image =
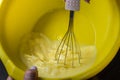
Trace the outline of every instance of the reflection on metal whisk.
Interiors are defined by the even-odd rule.
[[[57,63],[61,63],[61,61],[64,65],[69,64],[67,62],[67,58],[70,57],[71,57],[70,61],[72,65],[71,65],[73,68],[76,58],[80,64],[80,62],[81,52],[78,44],[77,43],[73,29],[73,25],[74,11],[70,11],[70,16],[68,29],[61,41],[58,47],[55,55],[55,59],[57,60]],[[77,58],[76,56],[77,54]],[[69,55],[71,56],[68,56]]]

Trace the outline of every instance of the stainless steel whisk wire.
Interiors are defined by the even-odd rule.
[[[80,61],[81,53],[77,44],[75,36],[73,29],[73,25],[74,27],[73,23],[74,19],[73,21],[74,17],[74,11],[70,11],[70,18],[69,16],[70,20],[69,18],[69,24],[68,29],[61,41],[58,47],[55,55],[55,58],[57,61],[58,64],[60,62],[60,58],[62,54],[63,49],[65,46],[66,45],[67,46],[65,52],[64,65],[68,64],[67,63],[67,58],[69,47],[70,47],[72,58],[72,68],[74,65],[74,60],[75,54],[78,54],[78,60],[80,65]]]

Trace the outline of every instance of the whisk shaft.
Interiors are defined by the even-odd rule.
[[[72,66],[74,66],[74,54],[78,53],[78,60],[80,64],[80,55],[81,57],[80,51],[78,46],[77,48],[77,45],[75,35],[73,31],[73,21],[74,15],[74,11],[70,11],[70,16],[68,29],[61,41],[58,47],[55,55],[55,58],[57,61],[58,64],[60,62],[60,58],[64,47],[66,43],[67,46],[65,52],[66,50],[64,60],[64,65],[67,64],[67,57],[69,49],[68,45],[69,46],[70,46],[71,51],[72,55]]]

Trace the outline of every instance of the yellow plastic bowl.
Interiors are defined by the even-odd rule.
[[[19,43],[20,43],[20,39],[24,34],[28,33],[34,29],[34,27],[38,20],[42,21],[43,18],[46,22],[48,22],[49,26],[54,26],[47,29],[45,29],[44,33],[48,35],[50,38],[55,39],[54,35],[52,35],[52,31],[57,31],[62,33],[64,30],[64,28],[67,24],[67,19],[64,17],[68,15],[64,9],[64,4],[63,0],[0,0],[0,49],[0,57],[4,64],[9,74],[17,80],[22,80],[24,75],[24,72],[26,68],[24,64],[22,62],[19,56],[17,51]],[[105,68],[110,62],[114,57],[119,48],[120,44],[120,38],[119,40],[120,35],[119,16],[119,7],[116,0],[91,0],[91,4],[86,3],[82,0],[81,3],[81,10],[75,14],[75,20],[78,21],[82,21],[84,22],[79,24],[82,26],[88,26],[92,25],[93,28],[94,26],[95,32],[95,43],[97,47],[97,56],[96,60],[94,64],[90,69],[83,73],[78,76],[82,79],[87,79],[95,75]],[[85,41],[89,43],[93,43],[90,41],[92,40],[84,39],[80,41]],[[41,30],[39,31],[42,31],[42,25],[44,29],[44,24],[41,24]],[[79,30],[84,28],[85,27],[80,27]],[[61,29],[57,29],[57,27],[61,27]],[[86,29],[85,31],[87,32],[90,30]],[[57,21],[61,21],[61,25],[59,22]],[[80,36],[84,37],[84,34]],[[65,20],[61,19],[64,18]],[[51,20],[48,19],[51,18]]]

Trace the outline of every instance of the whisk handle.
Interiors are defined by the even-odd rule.
[[[80,0],[66,0],[65,4],[65,8],[66,10],[75,11],[79,11],[80,9]]]

